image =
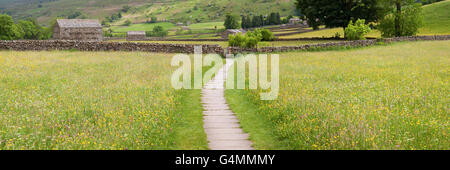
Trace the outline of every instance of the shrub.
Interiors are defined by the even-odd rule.
[[[260,29],[256,29],[252,31],[249,31],[245,34],[247,37],[251,37],[259,41],[263,40],[262,39],[262,34]]]
[[[349,40],[360,40],[365,39],[364,36],[371,31],[369,25],[365,24],[365,20],[363,19],[358,19],[354,24],[351,20],[350,22],[344,32],[345,32],[345,38]]]
[[[261,29],[262,41],[273,41],[275,38],[274,34],[269,30],[267,29]]]
[[[245,40],[245,47],[250,48],[255,48],[258,44],[260,41],[257,37],[246,37]]]
[[[241,47],[245,46],[246,38],[245,36],[240,33],[239,33],[235,35],[229,35],[229,40],[228,42],[229,46],[236,47]]]
[[[253,48],[257,47],[258,43],[262,40],[269,40],[267,41],[273,40],[273,33],[267,30],[263,29],[255,29],[254,31],[250,31],[243,35],[240,33],[239,33],[235,35],[229,35],[229,46],[238,47],[242,47]]]
[[[123,25],[125,26],[129,26],[133,23],[129,20],[126,20]]]

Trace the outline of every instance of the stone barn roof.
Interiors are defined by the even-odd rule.
[[[235,34],[240,33],[244,33],[247,31],[240,29],[228,29],[224,32],[229,33]]]
[[[101,28],[102,26],[99,21],[100,20],[90,19],[57,19],[56,21],[59,27],[62,28]]]
[[[146,35],[146,32],[144,31],[129,31],[128,30],[127,35]]]

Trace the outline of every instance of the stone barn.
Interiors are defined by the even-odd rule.
[[[224,31],[220,36],[223,38],[228,39],[228,37],[231,33],[231,35],[235,35],[239,33],[241,33],[243,36],[247,31],[243,29],[228,29]]]
[[[146,32],[144,31],[128,31],[127,34],[127,41],[134,41],[145,40],[146,36]]]
[[[102,41],[103,39],[102,31],[102,26],[98,20],[88,19],[57,19],[55,24],[53,27],[53,39],[60,40],[70,40],[91,41]]]

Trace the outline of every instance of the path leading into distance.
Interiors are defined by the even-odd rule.
[[[233,64],[233,59],[227,57],[226,64],[219,71],[214,78],[203,87],[201,94],[202,95],[201,99],[204,110],[203,113],[204,128],[207,136],[208,144],[209,148],[213,150],[253,150],[252,143],[248,138],[248,134],[244,133],[240,126],[239,121],[235,114],[230,109],[225,98],[225,87],[226,74],[228,70]]]

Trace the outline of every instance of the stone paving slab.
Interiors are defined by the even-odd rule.
[[[207,116],[206,118],[205,116],[203,120],[206,122],[226,122],[239,123],[239,120],[236,118],[232,116]]]
[[[228,112],[218,111],[219,112],[214,112],[208,111],[210,112],[204,112],[202,113],[206,116],[232,116],[235,114],[231,112],[232,111]]]
[[[226,141],[241,140],[245,140],[249,138],[249,135],[247,134],[240,133],[238,134],[226,134],[228,135],[220,134],[216,134],[210,135],[209,134],[208,139],[222,141]]]
[[[207,121],[205,122],[204,123],[204,128],[215,128],[220,129],[235,128],[239,128],[240,126],[240,124],[235,122],[211,122]]]
[[[219,141],[211,142],[209,145],[210,148],[214,150],[235,150],[235,148],[238,148],[242,150],[253,150],[253,148],[251,146],[252,143],[248,140],[235,140],[233,141]]]
[[[237,128],[221,129],[214,129],[208,128],[210,129],[205,129],[205,133],[206,131],[207,135],[210,134],[233,134],[244,133],[242,129],[241,128]]]
[[[209,148],[213,150],[253,150],[252,143],[249,139],[248,141],[249,135],[244,133],[240,126],[239,121],[235,114],[230,109],[226,101],[225,96],[224,84],[225,82],[227,69],[232,67],[233,59],[227,59],[227,63],[216,75],[213,79],[204,86],[201,92],[201,102],[204,109],[203,114],[204,128],[207,135],[208,143]]]

